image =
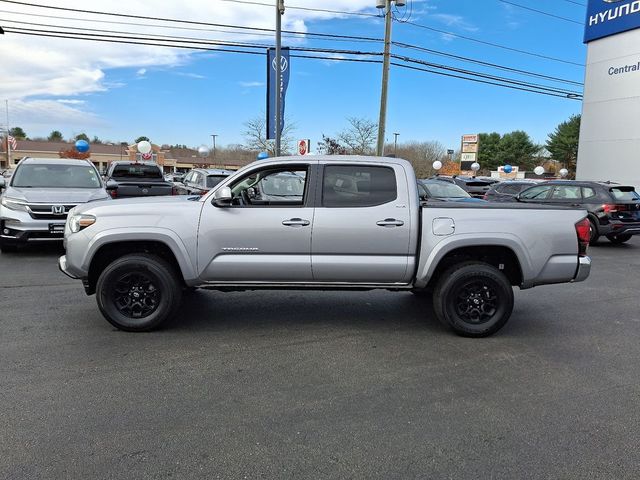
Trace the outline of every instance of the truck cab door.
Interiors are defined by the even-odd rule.
[[[311,281],[311,234],[314,217],[313,197],[314,189],[310,172],[313,168],[310,164],[280,164],[255,167],[233,180],[222,182],[216,189],[226,186],[231,187],[232,197],[231,205],[216,206],[208,195],[201,216],[198,237],[198,269],[202,281],[216,283],[286,283]]]
[[[409,191],[406,174],[400,165],[383,163],[353,163],[346,165],[324,164],[320,187],[322,193],[316,211],[313,228],[312,251],[313,279],[317,282],[338,283],[342,282],[371,284],[408,283],[413,272],[415,253],[412,249],[412,231],[417,233],[418,225],[412,225],[411,209],[412,201],[408,196],[416,194],[416,190]]]

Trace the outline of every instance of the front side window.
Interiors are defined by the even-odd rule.
[[[397,198],[397,187],[394,169],[388,167],[368,166],[326,166],[324,171],[323,186],[323,195],[322,202],[324,207],[368,207],[380,205],[393,201]]]
[[[520,197],[526,199],[546,199],[552,186],[536,186],[522,192]]]
[[[232,195],[232,205],[249,207],[254,206],[300,206],[304,205],[307,175],[306,167],[298,168],[277,168],[255,171],[237,181],[231,185]]]
[[[87,165],[43,164],[25,164],[18,167],[12,179],[12,186],[19,188],[100,188],[102,184],[97,172],[93,166]]]

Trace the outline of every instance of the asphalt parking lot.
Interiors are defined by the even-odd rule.
[[[625,245],[615,246],[605,241],[589,250],[594,260],[592,275],[585,283],[542,287],[516,293],[516,307],[510,323],[494,337],[474,340],[455,336],[430,317],[430,304],[408,293],[372,292],[343,293],[277,292],[229,293],[198,291],[187,299],[179,317],[160,332],[133,334],[116,331],[100,316],[93,297],[86,297],[80,284],[57,272],[57,248],[41,248],[0,256],[0,478],[403,478],[463,478],[636,479],[640,474],[640,281],[640,237]]]

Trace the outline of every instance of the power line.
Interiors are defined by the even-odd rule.
[[[439,33],[486,45],[535,57],[576,66],[583,67],[586,65],[580,63],[536,53],[486,41],[471,37],[462,35],[428,26],[416,23],[408,20],[405,24]],[[1,2],[6,0],[0,0]]]
[[[152,27],[202,31],[211,31],[247,35],[265,36],[272,37],[271,33],[263,33],[264,30],[271,32],[274,30],[261,28],[259,32],[241,32],[213,29],[175,26],[155,25],[147,23],[125,22],[108,20],[86,19],[78,19],[71,17],[37,14],[28,14],[12,11],[0,10],[2,12],[13,14],[33,16],[62,20],[106,23],[110,24]],[[450,53],[399,42],[394,43],[403,48],[409,48],[446,57],[525,75],[566,83],[583,85],[580,83],[569,80],[533,72],[456,55]],[[306,32],[286,31],[296,35],[314,36],[310,40],[362,41],[371,42],[382,42],[382,39],[371,37]],[[8,20],[8,22],[37,26],[55,28],[63,28],[86,31],[130,34],[130,32],[123,32],[111,30],[101,30],[71,26],[55,25],[14,20]],[[166,36],[155,33],[158,37],[177,38],[184,40],[201,40],[191,37]],[[214,24],[226,28],[254,28],[234,25]],[[148,36],[152,34],[137,33],[135,34]],[[269,45],[260,45],[266,48]],[[295,36],[291,38],[300,38]]]
[[[72,34],[65,32],[44,32],[31,29],[16,30],[12,27],[8,27],[7,32],[41,37],[58,38],[92,41],[121,44],[141,45],[209,51],[259,55],[264,56],[264,52],[205,46],[199,46],[180,44],[151,42],[147,39],[141,39],[122,37],[112,38],[106,35],[78,34]],[[451,69],[456,73],[442,72],[435,70],[414,67],[413,69],[450,77],[464,79],[476,82],[542,94],[573,99],[582,97],[578,93],[529,84],[502,77],[494,77],[490,79],[484,79],[475,72]],[[364,63],[381,63],[380,60],[320,56],[314,55],[294,55],[300,58],[310,58],[334,61],[350,61]],[[311,53],[333,53],[353,55],[369,55],[369,52],[350,51],[346,50],[313,49]],[[407,57],[402,58],[398,60],[407,61],[429,65],[429,63]],[[410,68],[411,66],[395,62],[394,65]],[[473,75],[481,78],[474,78],[464,75]],[[433,68],[442,68],[438,65]],[[227,47],[234,45],[223,45]],[[302,49],[303,52],[309,49]]]
[[[257,27],[252,27],[233,25],[227,25],[207,22],[188,20],[182,20],[170,18],[155,17],[107,12],[37,4],[13,0],[0,0],[0,2],[26,6],[36,7],[64,11],[68,11],[85,14],[90,14],[147,20],[205,26],[210,26],[255,31],[272,32],[272,29]],[[563,63],[584,67],[584,64],[574,62],[506,46],[477,39],[419,24],[409,21],[403,23],[447,35],[486,45],[536,57]],[[328,37],[333,35],[327,34],[308,34]],[[283,31],[283,33],[298,33],[300,32]]]
[[[559,93],[555,93],[543,92],[532,89],[509,85],[466,77],[459,75],[431,70],[410,65],[395,63],[397,62],[392,62],[391,64],[398,67],[417,71],[421,71],[443,76],[462,79],[474,82],[498,86],[511,89],[529,92],[574,100],[581,100],[582,96],[576,96]]]
[[[317,12],[326,13],[345,15],[349,15],[367,17],[379,17],[379,15],[360,12],[355,12],[341,11],[308,7],[294,6],[286,4],[286,8],[296,10]],[[261,3],[261,2],[246,0],[219,0],[221,1],[242,4],[262,6],[273,8],[274,4]]]
[[[547,12],[519,4],[506,0],[497,0],[500,2],[514,6],[523,9],[554,18],[568,22],[584,26],[584,23],[565,17],[564,17]]]
[[[571,84],[579,86],[583,86],[584,83],[547,75],[497,64],[483,61],[471,58],[443,52],[419,46],[408,44],[401,42],[392,42],[393,44],[402,48],[411,49],[455,59],[462,61],[481,65],[497,69],[539,78],[557,82]]]

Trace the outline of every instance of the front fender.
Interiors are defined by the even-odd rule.
[[[67,264],[79,265],[84,277],[87,276],[92,259],[98,250],[105,245],[122,242],[141,241],[155,241],[163,243],[169,247],[176,259],[184,279],[188,282],[197,278],[197,271],[195,263],[195,255],[189,255],[189,250],[182,239],[174,231],[160,227],[138,227],[134,232],[129,228],[115,228],[103,230],[97,233],[90,239],[85,248],[74,248],[74,240],[81,241],[75,234],[67,238]],[[74,258],[80,250],[83,258]],[[195,252],[195,245],[192,250]]]

